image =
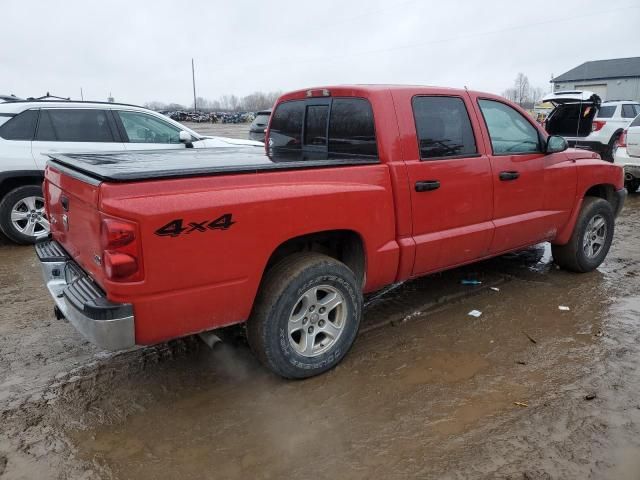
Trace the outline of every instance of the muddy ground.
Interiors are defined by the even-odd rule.
[[[606,262],[595,272],[578,276],[555,268],[547,245],[394,287],[367,299],[363,328],[350,355],[336,369],[318,378],[297,382],[282,381],[261,368],[245,346],[218,345],[211,351],[195,338],[109,355],[87,343],[67,322],[55,320],[32,249],[0,242],[0,479],[63,478],[149,479],[252,478],[382,479],[421,478],[454,479],[640,479],[640,195],[631,196],[618,222],[614,244]],[[473,277],[483,282],[480,286],[462,286],[460,280]],[[472,308],[483,312],[479,319],[467,315]]]

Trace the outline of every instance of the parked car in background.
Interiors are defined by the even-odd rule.
[[[44,167],[50,152],[107,151],[119,151],[159,149],[229,147],[244,145],[262,146],[260,142],[203,136],[165,116],[150,110],[133,105],[93,102],[55,101],[11,101],[6,103],[0,103],[0,230],[12,241],[22,244],[34,243],[37,237],[48,232],[49,224],[46,216],[41,188]]]
[[[638,115],[624,131],[621,137],[617,148],[614,153],[614,162],[624,168],[625,174],[625,185],[629,193],[636,193],[640,188],[640,115]]]
[[[271,114],[271,110],[264,110],[256,113],[256,115],[250,126],[249,137],[250,140],[264,142],[266,130],[268,125]]]
[[[593,271],[605,259],[613,238],[615,218],[626,200],[621,169],[584,150],[568,150],[565,138],[546,135],[526,111],[501,97],[478,92],[433,87],[363,85],[328,87],[292,92],[278,99],[267,132],[268,151],[247,148],[92,154],[54,154],[48,162],[44,190],[52,227],[52,239],[35,245],[58,318],[65,317],[84,335],[103,348],[114,350],[158,342],[246,322],[247,340],[260,361],[277,374],[289,378],[311,377],[333,368],[347,354],[356,337],[362,315],[363,294],[392,284],[528,247],[549,240],[555,263],[573,272]]]
[[[549,115],[545,124],[546,131],[550,134],[563,136],[571,146],[589,149],[598,153],[606,160],[613,161],[613,152],[624,129],[640,112],[640,104],[632,101],[608,101],[602,102],[599,96],[590,91],[557,91],[544,97],[542,102],[550,102],[556,107]]]

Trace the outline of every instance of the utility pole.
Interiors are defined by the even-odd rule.
[[[83,92],[82,86],[81,88],[80,86],[81,100],[84,101]]]
[[[195,77],[194,60],[192,57],[192,78],[193,88],[194,108],[194,112],[198,111],[197,110],[196,94]]]

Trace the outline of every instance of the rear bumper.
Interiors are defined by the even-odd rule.
[[[42,267],[44,280],[58,310],[57,315],[62,315],[84,336],[93,343],[106,350],[121,350],[135,346],[134,314],[131,304],[112,303],[107,299],[105,294],[78,265],[74,262],[56,241],[44,241],[36,244],[35,248]]]

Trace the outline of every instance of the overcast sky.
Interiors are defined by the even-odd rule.
[[[635,0],[601,0],[523,1],[326,0],[318,3],[293,0],[177,1],[173,0],[119,1],[67,0],[63,2],[24,0],[2,0],[0,11],[0,93],[36,97],[48,91],[54,95],[78,98],[83,87],[85,99],[105,100],[111,91],[116,101],[140,104],[153,100],[192,104],[191,57],[195,59],[198,96],[212,99],[231,93],[241,96],[256,91],[288,90],[328,84],[361,83],[400,83],[463,87],[499,93],[511,85],[518,71],[526,73],[532,85],[548,88],[551,75],[558,75],[588,60],[640,56],[640,4]]]

